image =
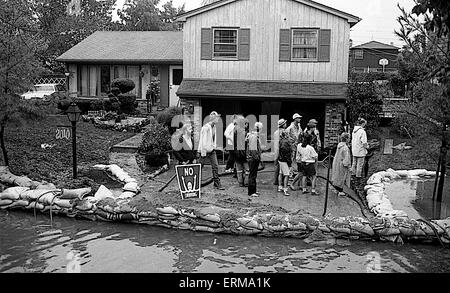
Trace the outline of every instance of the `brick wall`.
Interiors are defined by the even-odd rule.
[[[333,144],[337,144],[339,141],[339,137],[341,133],[341,126],[342,120],[341,115],[344,115],[345,109],[345,105],[342,101],[342,103],[327,103],[325,109],[325,124],[324,143],[324,147],[332,146]]]
[[[192,126],[193,126],[194,140],[194,148],[197,149],[197,145],[199,140],[200,132],[201,129],[203,124],[202,118],[202,114],[200,99],[187,99],[181,98],[180,101],[180,106],[183,107],[187,108],[189,113],[191,116],[193,121]]]

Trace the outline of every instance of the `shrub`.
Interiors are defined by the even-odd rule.
[[[135,111],[137,107],[136,102],[137,97],[133,94],[120,94],[118,97],[118,99],[120,103],[120,113],[133,114]]]
[[[116,93],[118,91],[114,88],[117,88],[122,95],[131,91],[135,88],[135,84],[132,80],[128,79],[119,78],[112,81],[111,86],[111,92],[115,93],[113,92],[113,88]]]
[[[139,148],[139,151],[147,154],[160,155],[165,155],[166,152],[171,150],[171,137],[168,131],[168,129],[159,123],[153,118],[150,118],[150,122],[146,132],[144,134],[142,142]]]
[[[101,111],[105,110],[105,100],[103,99],[97,99],[99,100],[95,100],[91,103],[90,110],[93,111]]]
[[[105,100],[105,102],[104,107],[105,105],[105,110],[109,112],[119,112],[120,108],[120,103],[118,98],[116,97],[111,97]]]
[[[72,100],[68,98],[63,98],[65,99],[60,99],[57,103],[57,105],[58,109],[62,110],[64,113],[70,105],[72,101]]]
[[[182,111],[182,108],[178,107],[169,107],[162,112],[157,115],[157,122],[163,125],[169,130],[170,134],[174,134],[173,133],[177,127],[173,129],[171,125],[173,117],[177,115],[181,115]]]

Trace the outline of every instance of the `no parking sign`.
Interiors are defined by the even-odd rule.
[[[179,187],[181,193],[182,199],[195,198],[200,198],[201,182],[201,164],[193,164],[189,165],[176,165],[176,171]]]

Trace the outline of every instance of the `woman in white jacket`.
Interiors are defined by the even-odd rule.
[[[357,122],[352,134],[352,152],[353,160],[352,169],[352,173],[356,175],[357,178],[361,178],[365,160],[368,150],[367,135],[365,129],[367,122],[364,118],[358,118]]]

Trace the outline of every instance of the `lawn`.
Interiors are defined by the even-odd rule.
[[[56,140],[56,127],[62,125],[70,125],[67,116],[50,116],[43,120],[24,124],[20,126],[9,126],[6,131],[5,141],[8,152],[10,167],[11,172],[17,175],[25,175],[34,180],[44,180],[51,182],[60,187],[67,187],[61,182],[68,182],[72,175],[72,140]],[[97,164],[107,164],[109,161],[109,148],[114,145],[134,135],[133,133],[119,132],[97,128],[93,124],[79,121],[77,125],[77,156],[79,169],[82,170],[90,166]],[[53,145],[53,147],[44,149],[40,146],[43,144]],[[2,156],[0,154],[0,165],[4,164]]]

